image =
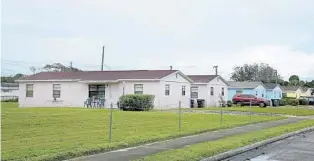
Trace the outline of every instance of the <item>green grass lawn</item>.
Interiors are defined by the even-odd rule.
[[[2,160],[59,160],[121,148],[137,145],[144,143],[197,133],[231,127],[239,126],[255,122],[260,122],[281,119],[284,117],[253,116],[251,122],[248,116],[223,115],[223,125],[220,125],[220,119],[219,115],[200,114],[182,114],[182,129],[180,133],[178,131],[178,113],[154,112],[126,112],[114,110],[113,115],[113,121],[112,142],[108,144],[108,133],[109,111],[102,109],[70,108],[17,108],[17,104],[13,103],[2,103],[1,109],[2,125]]]
[[[267,113],[272,113],[289,115],[304,116],[314,115],[314,109],[300,108],[293,107],[289,106],[285,107],[272,107],[262,108],[253,106],[251,107],[230,107],[222,108],[222,110],[227,111],[239,111],[248,112]],[[220,110],[220,108],[194,108],[197,110]]]
[[[170,150],[162,152],[146,157],[140,159],[137,161],[157,161],[161,160],[182,161],[198,161],[204,158],[212,156],[234,149],[241,147],[264,140],[277,136],[279,136],[285,133],[291,132],[308,127],[314,126],[314,120],[306,120],[300,122],[267,129],[256,131],[251,132],[244,134],[227,137],[219,140],[208,142],[193,145],[183,148],[174,150]]]

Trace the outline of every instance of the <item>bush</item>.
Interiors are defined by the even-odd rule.
[[[309,105],[309,101],[306,99],[299,99],[299,104],[302,105]]]
[[[288,105],[296,106],[299,105],[299,101],[296,99],[291,99],[289,100],[288,101]]]
[[[279,102],[280,107],[281,106],[284,106],[289,104],[288,101],[289,103],[289,99],[285,98],[282,98]]]
[[[1,102],[18,102],[18,98],[13,98],[11,99],[1,100]]]
[[[154,95],[142,94],[130,94],[122,96],[119,99],[119,103],[120,109],[122,109],[124,111],[147,111],[153,109],[154,105]]]

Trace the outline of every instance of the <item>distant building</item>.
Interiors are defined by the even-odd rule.
[[[226,101],[228,98],[228,85],[227,81],[220,76],[218,75],[189,75],[187,76],[193,80],[193,82],[191,85],[191,99],[195,101],[200,100],[204,100],[206,106],[219,106],[220,102],[222,101]]]
[[[302,87],[296,86],[284,86],[282,87],[283,89],[283,97],[285,97],[299,99],[303,92],[301,88]]]
[[[266,88],[262,82],[243,82],[229,81],[228,84],[229,84],[228,91],[228,100],[232,100],[233,96],[237,94],[251,94],[257,96],[257,97],[266,98]]]
[[[1,100],[5,100],[18,98],[19,94],[19,84],[17,83],[9,83],[1,82]]]

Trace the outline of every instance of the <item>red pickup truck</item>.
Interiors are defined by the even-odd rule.
[[[236,94],[238,95],[234,95],[232,100],[234,104],[241,105],[239,106],[248,105],[252,104],[251,105],[253,106],[257,105],[261,107],[265,107],[270,105],[270,100],[268,100],[264,98],[260,98],[254,95],[250,94]]]

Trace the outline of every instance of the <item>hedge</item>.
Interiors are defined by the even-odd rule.
[[[306,99],[299,99],[299,104],[302,105],[309,105],[309,101]]]
[[[121,110],[128,111],[147,111],[153,109],[154,105],[154,95],[142,94],[126,94],[128,95],[121,96],[119,99],[119,105]]]
[[[288,105],[296,106],[299,105],[299,100],[297,99],[291,99],[289,100],[288,101]]]

